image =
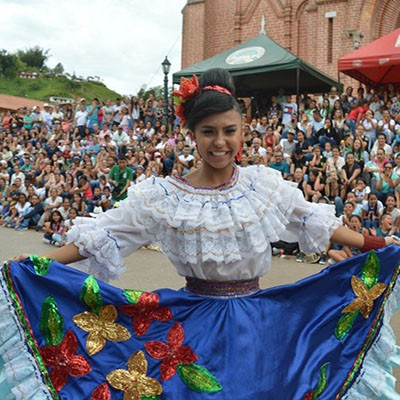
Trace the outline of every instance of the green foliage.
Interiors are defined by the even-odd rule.
[[[64,77],[53,77],[50,79],[43,77],[33,80],[16,78],[4,79],[7,77],[0,77],[0,93],[40,100],[48,102],[50,96],[58,96],[76,99],[82,97],[89,99],[96,97],[101,100],[114,99],[121,96],[120,94],[107,88],[104,84],[93,82],[74,82]]]
[[[1,51],[0,49],[0,77],[8,78],[12,78],[16,76],[18,71],[18,57],[14,54],[9,54],[6,50],[2,49]]]
[[[23,62],[29,67],[34,68],[41,70],[44,66],[49,57],[49,49],[45,50],[37,46],[24,50],[18,50],[17,53],[18,58]]]

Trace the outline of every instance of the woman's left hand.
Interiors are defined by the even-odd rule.
[[[389,237],[385,237],[386,244],[387,246],[393,244],[400,245],[400,241],[391,236],[387,236]]]

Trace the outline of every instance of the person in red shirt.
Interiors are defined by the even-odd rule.
[[[358,101],[353,101],[351,104],[351,108],[349,114],[347,115],[346,122],[347,125],[350,129],[353,135],[355,135],[356,126],[358,125],[362,118],[366,110],[365,111]]]

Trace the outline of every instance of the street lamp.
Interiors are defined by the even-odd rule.
[[[163,70],[164,76],[164,100],[163,104],[164,112],[164,116],[163,120],[168,132],[168,126],[169,128],[168,121],[168,75],[170,71],[170,68],[171,64],[166,56],[164,60],[161,65]]]

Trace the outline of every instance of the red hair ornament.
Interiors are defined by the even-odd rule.
[[[176,105],[175,110],[175,115],[179,117],[181,122],[182,127],[186,125],[186,119],[184,116],[184,105],[188,99],[192,98],[200,92],[198,77],[194,74],[192,78],[188,78],[182,77],[181,80],[179,89],[172,92],[174,103]],[[232,93],[227,89],[221,86],[217,85],[208,85],[200,90],[212,90],[220,92],[225,94],[232,95]]]

